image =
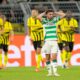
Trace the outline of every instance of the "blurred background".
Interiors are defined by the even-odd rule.
[[[0,12],[5,15],[6,15],[6,16],[11,23],[13,24],[13,28],[15,32],[15,34],[22,34],[26,33],[27,29],[27,19],[30,15],[31,13],[31,9],[34,8],[38,8],[40,12],[42,12],[47,9],[53,9],[54,11],[63,10],[65,12],[68,10],[72,11],[74,15],[74,16],[78,21],[80,25],[80,23],[80,1],[78,0],[0,0]],[[80,34],[80,26],[79,27],[78,31]]]

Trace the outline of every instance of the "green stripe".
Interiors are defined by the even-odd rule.
[[[50,38],[57,38],[57,36],[46,36],[45,39]]]
[[[46,34],[53,33],[57,34],[56,33],[56,31],[47,31]]]
[[[57,27],[55,26],[49,26],[45,27],[45,29],[53,29]]]

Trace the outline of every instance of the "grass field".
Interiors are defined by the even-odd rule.
[[[46,68],[41,68],[41,71],[37,73],[33,70],[36,68],[32,67],[16,67],[18,68],[14,67],[16,68],[11,68],[1,69],[0,72],[0,80],[80,80],[80,68],[78,65],[77,67],[73,67],[70,69],[62,69],[60,66],[58,69],[61,76],[59,77],[53,77],[55,76],[48,77],[46,76],[47,74]]]

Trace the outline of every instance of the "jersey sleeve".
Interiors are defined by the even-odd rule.
[[[27,21],[27,26],[30,27],[31,26],[30,22],[31,24],[30,19],[29,17]]]
[[[9,22],[9,30],[13,30],[12,24]]]
[[[3,21],[0,17],[0,26],[3,26]]]
[[[75,18],[74,23],[74,27],[78,28],[76,27],[78,27],[78,22]]]

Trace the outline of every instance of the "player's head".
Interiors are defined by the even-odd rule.
[[[66,13],[66,16],[68,19],[72,17],[72,12],[68,10]]]
[[[32,17],[37,17],[38,15],[38,9],[34,9],[36,8],[32,9],[31,13]]]
[[[52,19],[54,15],[54,11],[51,9],[50,9],[46,11],[46,16],[48,19]]]
[[[6,16],[4,14],[2,18],[4,23],[5,21],[6,23]]]

